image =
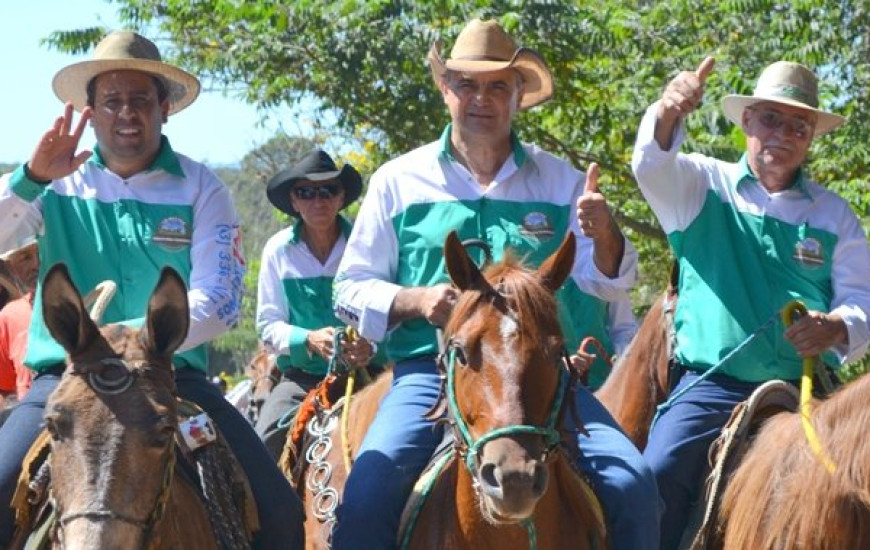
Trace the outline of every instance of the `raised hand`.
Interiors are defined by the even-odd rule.
[[[577,215],[582,233],[593,240],[608,235],[616,225],[604,196],[598,189],[599,166],[594,162],[589,165],[586,175],[586,181],[583,193],[577,201]]]
[[[63,115],[57,118],[53,126],[42,137],[27,164],[28,177],[37,181],[49,181],[61,178],[72,173],[92,155],[91,151],[86,150],[76,154],[76,150],[87,123],[93,114],[89,106],[83,109],[81,116],[75,128],[71,133],[74,111],[72,103],[67,103]]]
[[[687,115],[695,110],[700,104],[703,98],[704,85],[715,64],[714,57],[706,57],[695,71],[683,71],[670,81],[663,93],[659,107],[658,115],[660,120],[676,119]]]
[[[618,272],[624,250],[624,242],[622,234],[614,219],[604,196],[598,189],[599,166],[594,162],[589,165],[586,175],[584,191],[577,202],[577,216],[581,231],[585,236],[593,240],[594,246],[594,259],[596,264],[601,272],[611,277],[615,277]]]

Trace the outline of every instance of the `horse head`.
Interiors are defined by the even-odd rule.
[[[567,376],[563,361],[564,343],[557,316],[555,293],[572,271],[576,246],[574,235],[569,233],[558,250],[534,272],[525,269],[519,261],[510,256],[482,272],[469,257],[455,233],[450,233],[445,244],[445,261],[450,278],[462,292],[445,329],[447,348],[442,363],[447,375],[446,396],[460,451],[477,490],[480,509],[484,518],[493,524],[521,522],[531,517],[538,501],[546,491],[548,482],[547,455],[559,440],[556,422],[563,396],[566,392]]]
[[[46,404],[45,425],[51,436],[52,494],[58,514],[58,537],[64,548],[140,548],[145,546],[165,507],[175,459],[174,446],[177,425],[172,356],[186,336],[190,324],[185,286],[179,275],[165,267],[150,299],[143,329],[113,323],[99,329],[92,320],[64,265],[58,263],[45,276],[42,292],[44,320],[51,334],[68,353],[67,371]]]

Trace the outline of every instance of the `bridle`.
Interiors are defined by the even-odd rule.
[[[467,356],[462,344],[451,338],[446,343],[444,351],[438,356],[437,363],[443,379],[447,382],[443,387],[442,398],[446,399],[448,418],[454,429],[454,445],[459,455],[463,457],[468,470],[474,478],[479,465],[479,454],[486,443],[498,438],[523,434],[529,434],[542,437],[546,445],[541,460],[545,460],[551,451],[556,448],[561,440],[561,434],[556,427],[571,377],[567,355],[564,349],[562,351],[563,367],[559,369],[559,382],[547,420],[543,426],[516,424],[493,429],[475,439],[461,413],[456,394],[455,380],[456,362],[466,364]],[[503,300],[503,296],[495,290],[493,293]]]
[[[86,509],[81,511],[64,513],[54,498],[50,497],[52,505],[58,513],[56,532],[59,541],[63,547],[63,527],[76,520],[85,519],[96,522],[113,521],[120,521],[134,526],[143,532],[142,548],[152,548],[157,540],[153,538],[154,528],[164,516],[170,494],[170,488],[177,461],[176,453],[174,452],[175,438],[170,438],[163,450],[163,475],[162,484],[151,513],[144,519],[135,518],[109,509]],[[136,378],[146,371],[152,374],[163,374],[161,370],[141,365],[133,365],[119,358],[109,358],[101,361],[104,365],[122,367],[125,375],[118,379],[109,379],[94,371],[84,372],[75,370],[75,364],[71,365],[69,372],[75,375],[86,376],[88,384],[95,392],[105,395],[120,395],[131,388]]]

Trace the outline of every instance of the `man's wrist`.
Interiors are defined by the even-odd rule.
[[[33,174],[29,167],[29,163],[25,162],[23,166],[24,174],[26,178],[34,183],[41,185],[46,185],[51,183],[52,179],[43,179],[39,178]]]

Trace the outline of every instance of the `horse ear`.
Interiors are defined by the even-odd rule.
[[[72,282],[67,267],[61,262],[51,267],[44,279],[42,287],[42,308],[45,324],[53,338],[59,342],[68,353],[72,356],[85,349],[99,335],[99,329],[89,315],[78,290]]]
[[[184,281],[176,271],[169,267],[164,267],[161,272],[159,280],[149,301],[146,322],[148,338],[148,345],[151,349],[159,354],[169,356],[181,345],[187,335],[190,323],[187,293]]]
[[[573,268],[576,251],[576,238],[573,232],[568,231],[558,250],[551,255],[538,269],[537,273],[545,285],[553,292],[559,289],[570,274]]]
[[[444,254],[447,272],[455,286],[459,289],[463,291],[467,290],[471,288],[480,289],[484,287],[486,283],[484,278],[475,262],[471,259],[458,237],[456,231],[451,231],[446,238],[444,248]]]

